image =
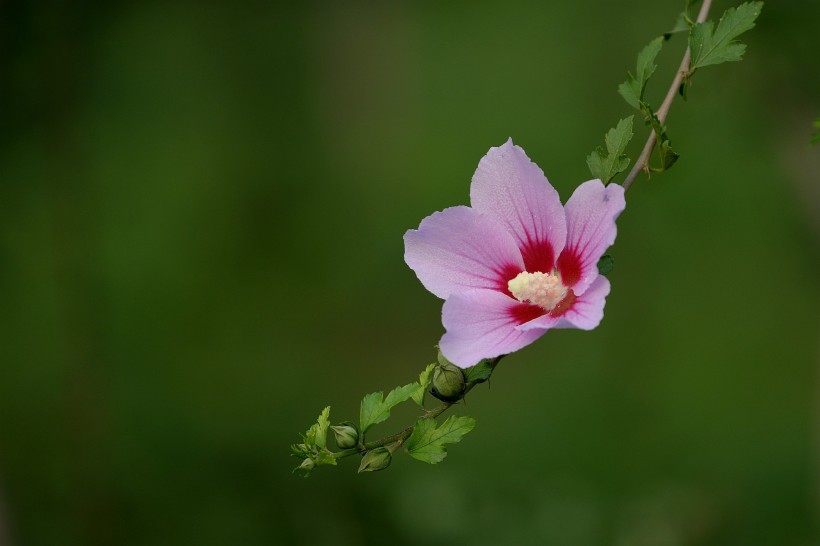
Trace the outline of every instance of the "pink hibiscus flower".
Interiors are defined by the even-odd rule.
[[[480,162],[472,181],[470,194],[472,207],[458,206],[434,213],[423,220],[417,230],[409,230],[405,235],[405,260],[428,290],[444,300],[442,322],[446,331],[438,344],[444,356],[459,366],[468,367],[483,359],[510,353],[530,344],[552,328],[593,329],[600,323],[610,282],[598,273],[597,262],[616,237],[615,220],[625,207],[624,189],[616,184],[605,185],[599,180],[590,180],[580,185],[564,206],[540,168],[510,139],[504,145],[491,149]]]

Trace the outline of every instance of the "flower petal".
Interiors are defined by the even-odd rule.
[[[610,293],[610,283],[606,277],[599,275],[581,296],[577,296],[572,304],[559,319],[553,328],[575,328],[585,330],[592,330],[598,326],[603,317],[606,296]]]
[[[524,264],[520,253],[511,235],[496,221],[466,206],[457,206],[435,213],[422,220],[418,230],[408,230],[405,235],[405,262],[413,269],[425,288],[440,298],[446,299],[454,292],[480,288],[507,291],[507,282],[523,270]]]
[[[495,218],[513,234],[524,259],[526,270],[530,272],[551,272],[555,263],[555,259],[563,249],[567,231],[565,216],[557,191],[552,187],[540,168],[528,158],[523,149],[514,145],[511,139],[501,146],[492,148],[480,162],[472,180],[470,195],[472,207]]]
[[[442,312],[442,322],[447,330],[439,344],[441,351],[448,360],[462,367],[468,367],[483,359],[513,352],[528,345],[540,337],[547,330],[539,329],[521,331],[517,329],[520,319],[516,312],[523,304],[499,292],[492,290],[474,290],[455,294],[445,301]]]
[[[617,231],[615,221],[625,207],[624,190],[619,184],[604,185],[600,180],[590,180],[580,185],[567,202],[565,208],[568,232],[566,246],[558,258],[557,267],[565,286],[572,288],[577,297],[582,295],[598,275],[597,262],[608,247],[614,243]]]

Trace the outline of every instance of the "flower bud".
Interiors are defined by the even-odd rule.
[[[303,477],[308,477],[311,473],[315,466],[315,462],[310,458],[305,458],[300,465],[293,470],[293,472]]]
[[[315,465],[314,461],[310,458],[305,458],[299,467],[301,470],[308,471],[312,470],[315,466]]]
[[[359,431],[355,424],[347,421],[345,421],[339,425],[330,427],[334,433],[337,446],[341,449],[346,449],[354,447],[358,444],[359,436]]]
[[[446,360],[439,351],[439,365],[434,369],[432,383],[433,387],[432,394],[443,401],[450,401],[457,400],[463,393],[465,386],[465,378],[463,372],[460,368]]]
[[[385,447],[378,447],[365,453],[359,466],[358,473],[376,471],[382,470],[386,468],[390,465],[392,459],[391,452]]]

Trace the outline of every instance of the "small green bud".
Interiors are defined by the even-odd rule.
[[[312,470],[315,466],[314,462],[311,458],[307,458],[303,460],[304,461],[300,464],[299,468],[303,470],[308,471]]]
[[[292,471],[304,477],[308,477],[311,473],[315,466],[315,462],[310,458],[305,458],[300,465]]]
[[[358,473],[377,471],[385,469],[390,465],[392,458],[390,450],[385,447],[378,447],[365,453],[359,466]]]
[[[439,350],[439,365],[434,369],[432,384],[433,385],[432,394],[443,401],[450,401],[457,400],[463,393],[465,386],[465,379],[463,371],[457,366],[448,361]]]
[[[359,431],[355,424],[348,421],[345,421],[339,425],[330,427],[334,433],[337,446],[341,449],[346,449],[354,447],[358,444],[359,436]]]

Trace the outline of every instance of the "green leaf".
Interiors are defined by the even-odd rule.
[[[365,395],[361,401],[360,408],[360,416],[359,427],[362,434],[371,426],[376,423],[379,422],[377,416],[380,412],[383,406],[383,392],[381,391],[376,392]]]
[[[324,450],[320,450],[314,458],[315,463],[317,466],[326,465],[337,465],[337,460],[330,451]]]
[[[597,263],[597,268],[600,275],[606,276],[613,270],[614,266],[614,260],[612,256],[608,254],[606,254],[601,257]]]
[[[587,158],[587,164],[593,176],[600,179],[606,184],[619,173],[626,169],[630,161],[623,153],[633,134],[632,130],[633,116],[620,120],[614,129],[609,130],[605,136],[606,154],[599,146]]]
[[[671,147],[671,142],[668,138],[661,141],[659,148],[659,152],[661,163],[661,167],[652,169],[656,172],[664,172],[673,166],[680,157]]]
[[[691,21],[688,16],[686,12],[681,12],[678,16],[673,27],[662,36],[667,40],[674,34],[684,32],[689,32],[693,23]]]
[[[396,388],[389,392],[385,399],[381,391],[369,394],[362,399],[360,409],[360,430],[363,435],[372,425],[380,423],[389,418],[391,409],[398,404],[407,400],[417,392],[420,384],[415,382],[404,386]]]
[[[493,373],[496,364],[490,359],[485,359],[475,365],[464,370],[465,378],[467,382],[471,382],[477,384],[487,381]]]
[[[305,436],[305,443],[308,447],[315,446],[322,449],[326,447],[326,437],[329,424],[329,416],[330,408],[328,405],[322,412],[318,418],[316,423],[310,427]]]
[[[671,167],[679,159],[679,154],[673,151],[671,145],[671,141],[668,136],[665,128],[661,123],[656,114],[648,104],[641,102],[641,110],[646,117],[647,124],[651,126],[657,137],[658,147],[661,163],[660,167],[651,168],[654,172],[663,172]]]
[[[388,418],[389,416],[389,410],[400,403],[410,399],[413,394],[418,390],[419,384],[415,382],[402,387],[398,387],[390,391],[385,399],[384,404],[388,412]]]
[[[442,461],[447,455],[445,444],[456,443],[460,441],[462,437],[473,429],[476,421],[471,417],[459,416],[450,416],[438,429],[434,419],[430,418],[420,420],[416,423],[412,433],[405,445],[410,456],[433,465]]]
[[[435,363],[429,365],[420,373],[417,392],[413,393],[412,398],[418,405],[423,407],[424,400],[426,392],[430,385],[432,380],[432,373],[436,365]]]
[[[315,468],[315,467],[325,465],[337,465],[336,459],[333,454],[325,449],[322,449],[311,454],[302,460],[301,464],[293,469],[293,473],[296,473],[304,477],[309,477]]]
[[[303,459],[302,463],[294,469],[295,473],[308,477],[316,466],[325,465],[336,465],[337,463],[333,453],[326,449],[326,438],[329,425],[329,419],[330,407],[328,406],[322,411],[317,420],[317,423],[313,424],[303,436],[303,443],[291,445],[293,455]]]
[[[662,36],[653,40],[638,54],[636,72],[635,77],[629,72],[627,81],[620,84],[618,90],[622,97],[632,106],[637,109],[640,109],[640,102],[643,98],[643,94],[647,82],[658,66],[653,62],[663,45],[664,38]]]
[[[814,144],[820,142],[820,117],[813,122],[814,129],[815,128],[816,129],[812,135],[811,138],[811,143]]]
[[[735,8],[729,8],[722,16],[715,30],[712,21],[697,24],[693,26],[690,33],[689,42],[691,53],[690,72],[706,66],[741,60],[747,46],[735,40],[739,35],[753,28],[763,6],[763,2],[752,2],[743,4]]]
[[[689,32],[691,28],[695,23],[690,14],[691,7],[701,2],[699,0],[687,0],[685,3],[685,10],[679,14],[672,29],[663,35],[666,40],[669,40],[673,34],[684,32]]]

